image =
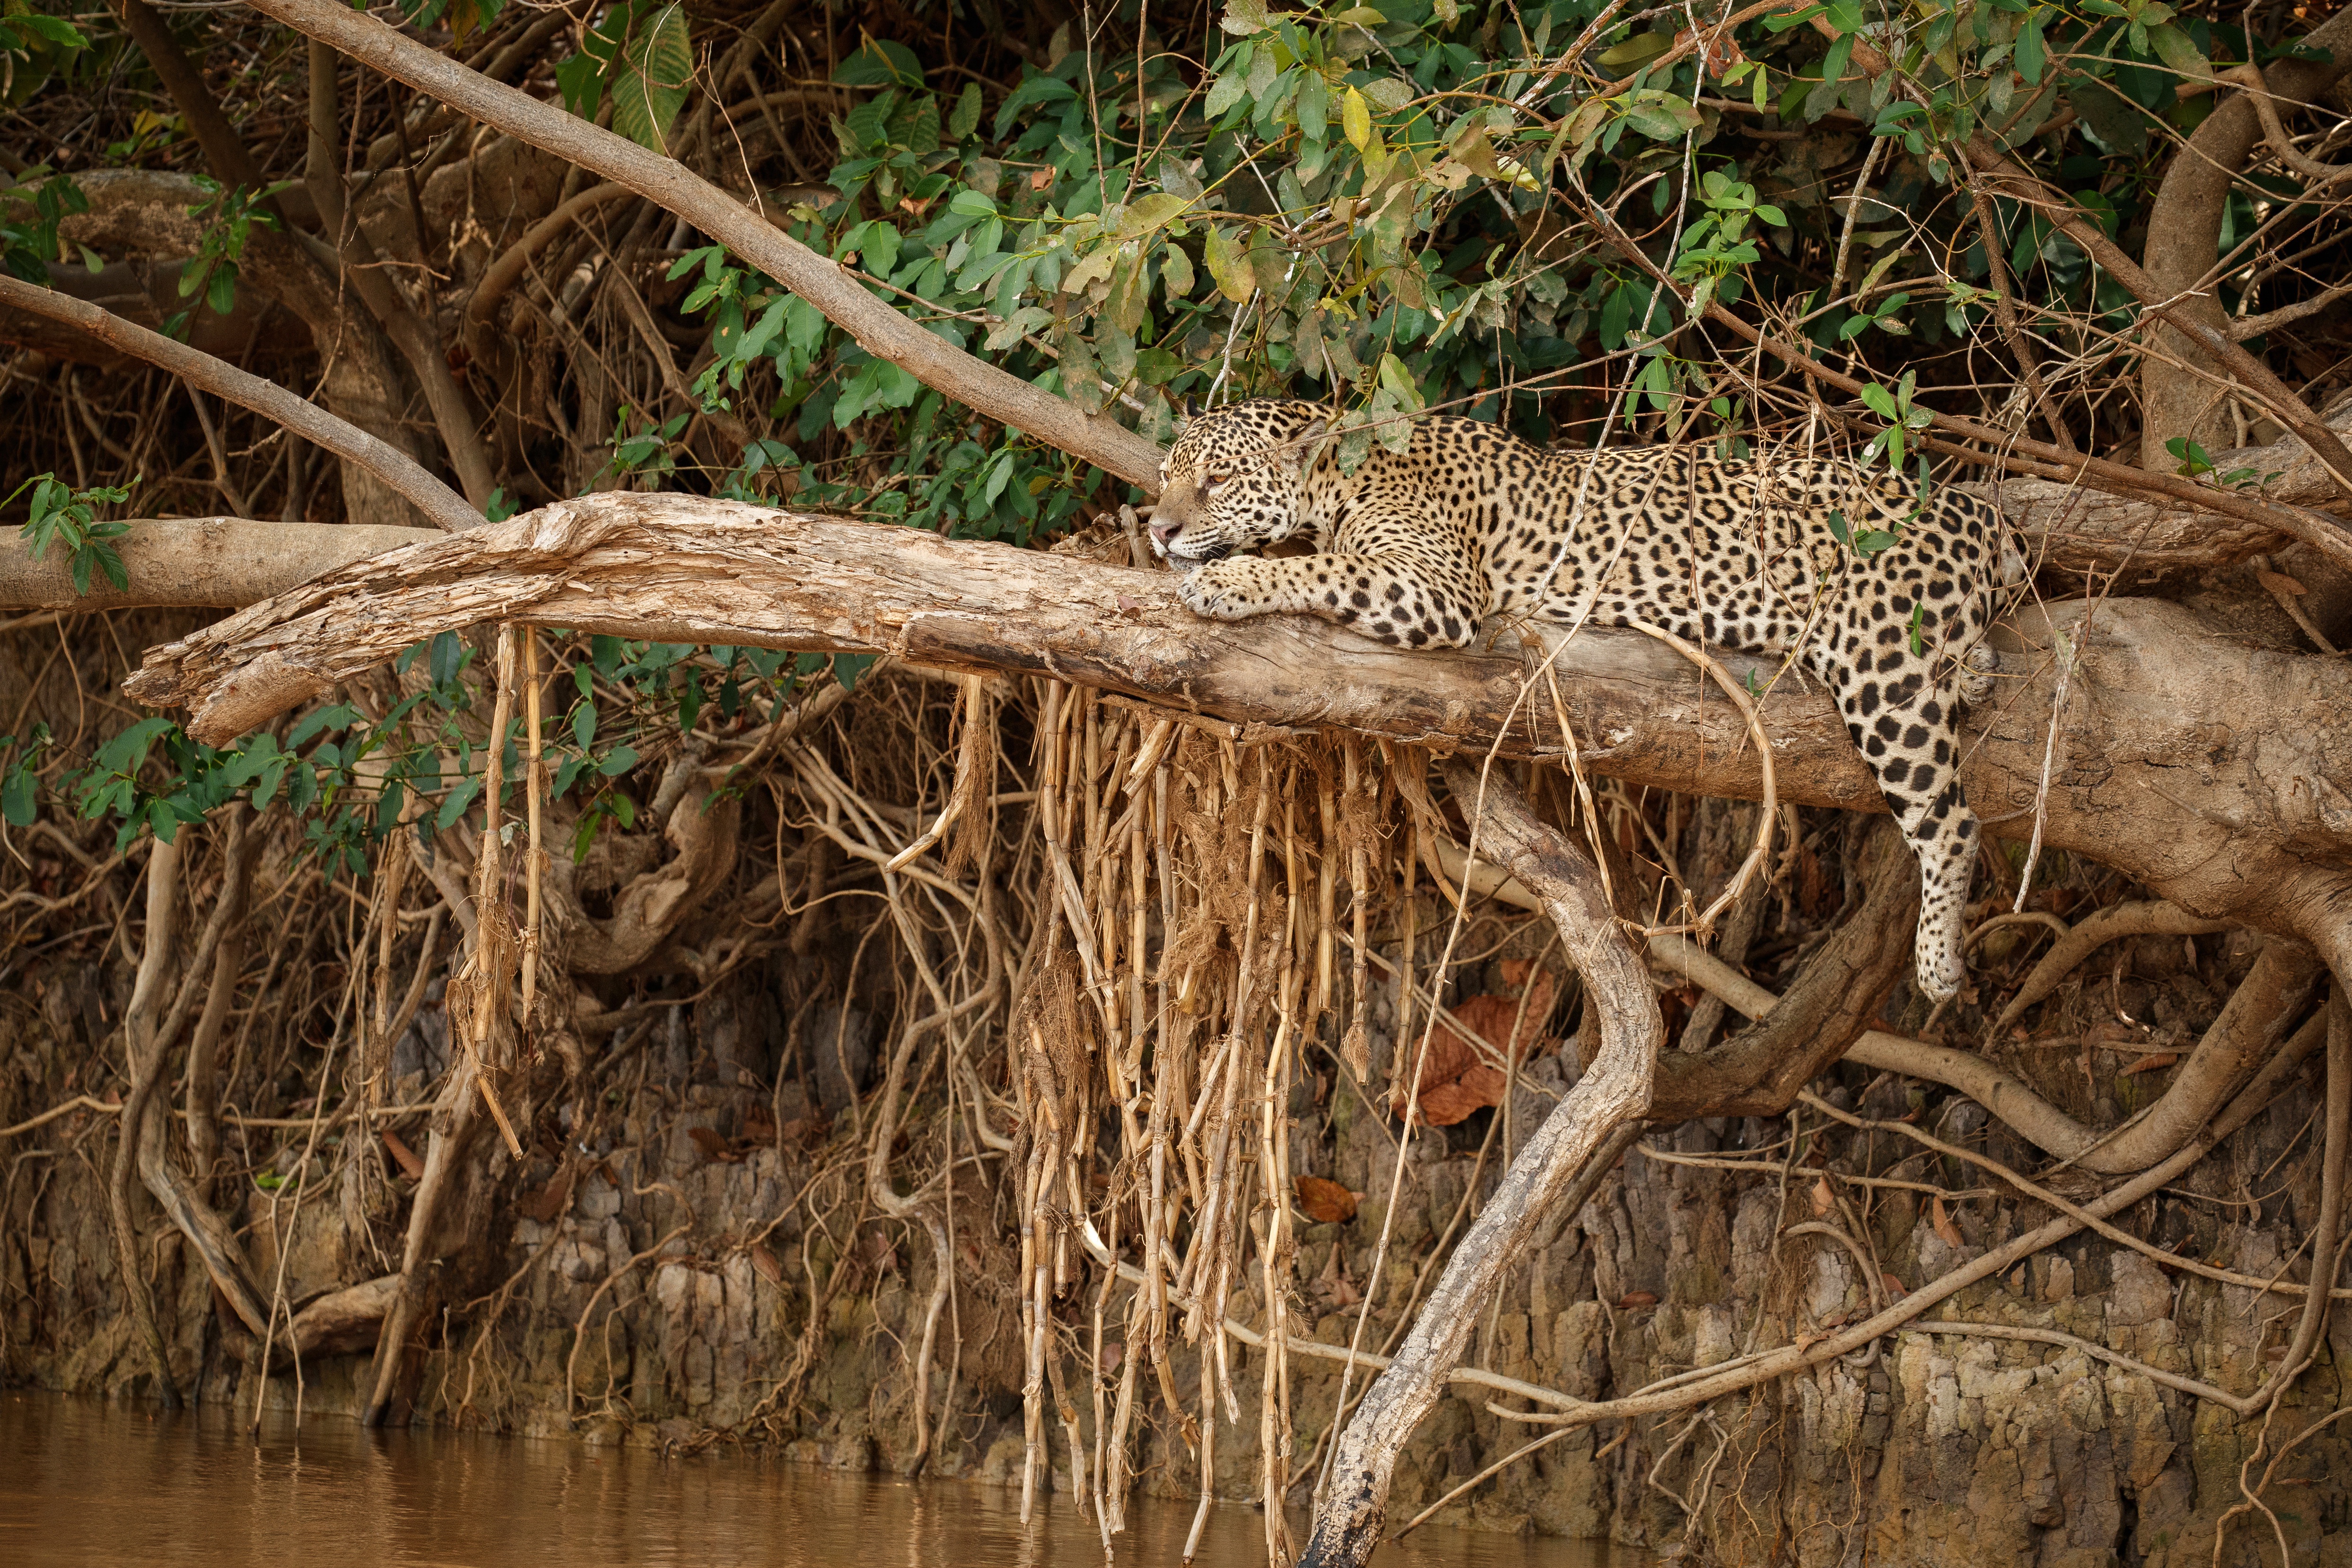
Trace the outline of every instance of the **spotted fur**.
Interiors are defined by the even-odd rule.
[[[1964,983],[1963,913],[1979,836],[1957,777],[1958,704],[1986,697],[1998,662],[1983,641],[2000,572],[1999,525],[1988,506],[1941,488],[1916,518],[1917,491],[1895,474],[1834,458],[1727,462],[1689,447],[1546,452],[1490,424],[1443,416],[1418,421],[1402,455],[1377,447],[1353,475],[1342,473],[1322,409],[1301,402],[1260,400],[1227,405],[1191,421],[1167,456],[1151,531],[1158,552],[1184,574],[1179,593],[1195,613],[1225,621],[1279,612],[1313,614],[1395,647],[1464,647],[1486,615],[1517,615],[1551,623],[1651,624],[1691,640],[1761,654],[1802,650],[1803,662],[1829,686],[1853,737],[1921,863],[1923,900],[1915,963],[1920,990],[1942,1000]],[[1864,559],[1833,532],[1832,512],[1843,514],[1851,539],[1885,530],[1897,542]],[[1268,560],[1241,554],[1306,533],[1317,553]]]

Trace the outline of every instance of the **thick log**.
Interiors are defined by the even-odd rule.
[[[665,640],[876,653],[959,671],[1049,676],[1231,721],[1331,727],[1448,750],[1498,743],[1504,754],[1556,759],[1565,754],[1546,687],[1527,688],[1517,633],[1496,626],[1472,651],[1401,652],[1303,616],[1210,624],[1181,608],[1167,575],[988,544],[950,543],[911,530],[685,496],[617,493],[590,497],[345,566],[149,655],[126,689],[149,705],[194,707],[192,733],[221,743],[439,631],[499,619]],[[1963,783],[1995,836],[2028,837],[2040,800],[2046,844],[2113,864],[2188,910],[2352,947],[2332,900],[2352,899],[2352,674],[2344,662],[2225,644],[2179,605],[2131,599],[2060,604],[2020,613],[2001,637],[2005,670],[1996,700],[1969,718]],[[1633,633],[1585,630],[1560,649],[1557,665],[1586,763],[1595,773],[1689,793],[1756,799],[1761,778],[1739,716],[1676,655]],[[1877,812],[1883,805],[1825,695],[1772,661],[1728,657],[1732,676],[1759,686],[1783,801]],[[2054,739],[2050,707],[2060,666],[2070,662],[2069,700]]]

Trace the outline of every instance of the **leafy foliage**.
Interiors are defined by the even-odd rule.
[[[19,534],[36,559],[47,553],[53,543],[64,545],[77,594],[88,595],[94,574],[102,574],[118,591],[128,586],[128,574],[118,550],[109,542],[127,532],[127,525],[118,521],[95,520],[95,507],[127,500],[131,486],[74,489],[48,473],[26,479],[0,503],[4,508],[29,489],[29,515]]]
[[[239,264],[251,232],[256,226],[272,229],[279,227],[278,219],[263,204],[293,184],[284,180],[255,192],[240,184],[226,188],[207,176],[194,175],[194,180],[210,199],[189,208],[190,215],[205,220],[198,252],[184,264],[177,284],[178,295],[184,300],[197,300],[217,315],[227,316],[235,308]],[[195,307],[192,305],[166,318],[163,330],[169,336],[183,336]]]

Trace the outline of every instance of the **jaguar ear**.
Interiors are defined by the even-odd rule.
[[[1312,464],[1329,428],[1328,418],[1318,417],[1309,421],[1292,439],[1287,447],[1294,467],[1303,474]]]
[[[1182,418],[1187,422],[1198,417],[1201,411],[1192,394],[1188,392],[1181,398],[1180,408]]]

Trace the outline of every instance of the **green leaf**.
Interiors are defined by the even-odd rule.
[[[1371,137],[1370,107],[1364,96],[1357,88],[1350,86],[1343,93],[1341,102],[1341,122],[1344,135],[1360,154],[1366,148]]]
[[[2210,61],[2183,31],[2168,23],[2148,28],[2148,37],[2156,54],[2169,67],[2189,80],[2202,83],[2213,81],[2213,69]]]
[[[1264,30],[1269,26],[1265,0],[1229,0],[1220,25],[1224,32],[1246,37]]]
[[[436,817],[436,829],[446,831],[463,817],[473,801],[482,792],[483,781],[478,775],[462,780],[446,797]]]
[[[1630,70],[1666,53],[1673,47],[1670,35],[1659,32],[1644,32],[1631,37],[1598,56],[1598,64],[1615,70]]]
[[[1864,388],[1861,394],[1862,401],[1874,412],[1889,420],[1898,420],[1901,416],[1899,408],[1894,395],[1882,385],[1874,384]]]
[[[1235,246],[1225,229],[1213,225],[1208,230],[1204,247],[1206,265],[1220,291],[1235,304],[1245,303],[1256,290],[1257,279],[1246,254]]]
[[[982,108],[982,89],[976,81],[966,85],[948,120],[948,133],[950,140],[959,142],[973,134],[977,128]]]
[[[1248,93],[1248,80],[1246,71],[1237,67],[1220,76],[1211,87],[1204,101],[1203,112],[1210,121],[1215,121]]]
[[[1162,192],[1142,196],[1129,207],[1118,231],[1120,240],[1131,240],[1149,235],[1164,226],[1186,210],[1190,204],[1184,197]]]
[[[2207,452],[2196,442],[2181,437],[2168,438],[2164,445],[2167,452],[2179,461],[2178,471],[2181,476],[2194,478],[2212,471],[2213,466]]]
[[[613,129],[650,150],[667,153],[666,138],[686,101],[693,72],[691,47],[683,5],[674,0],[647,26],[632,36],[612,85]]]
[[[8,768],[4,779],[0,777],[0,815],[11,826],[23,827],[30,826],[38,816],[35,776],[20,764]]]
[[[2047,66],[2047,48],[2039,15],[2031,15],[2017,37],[2014,57],[2019,72],[2029,85],[2038,86],[2042,83]]]

